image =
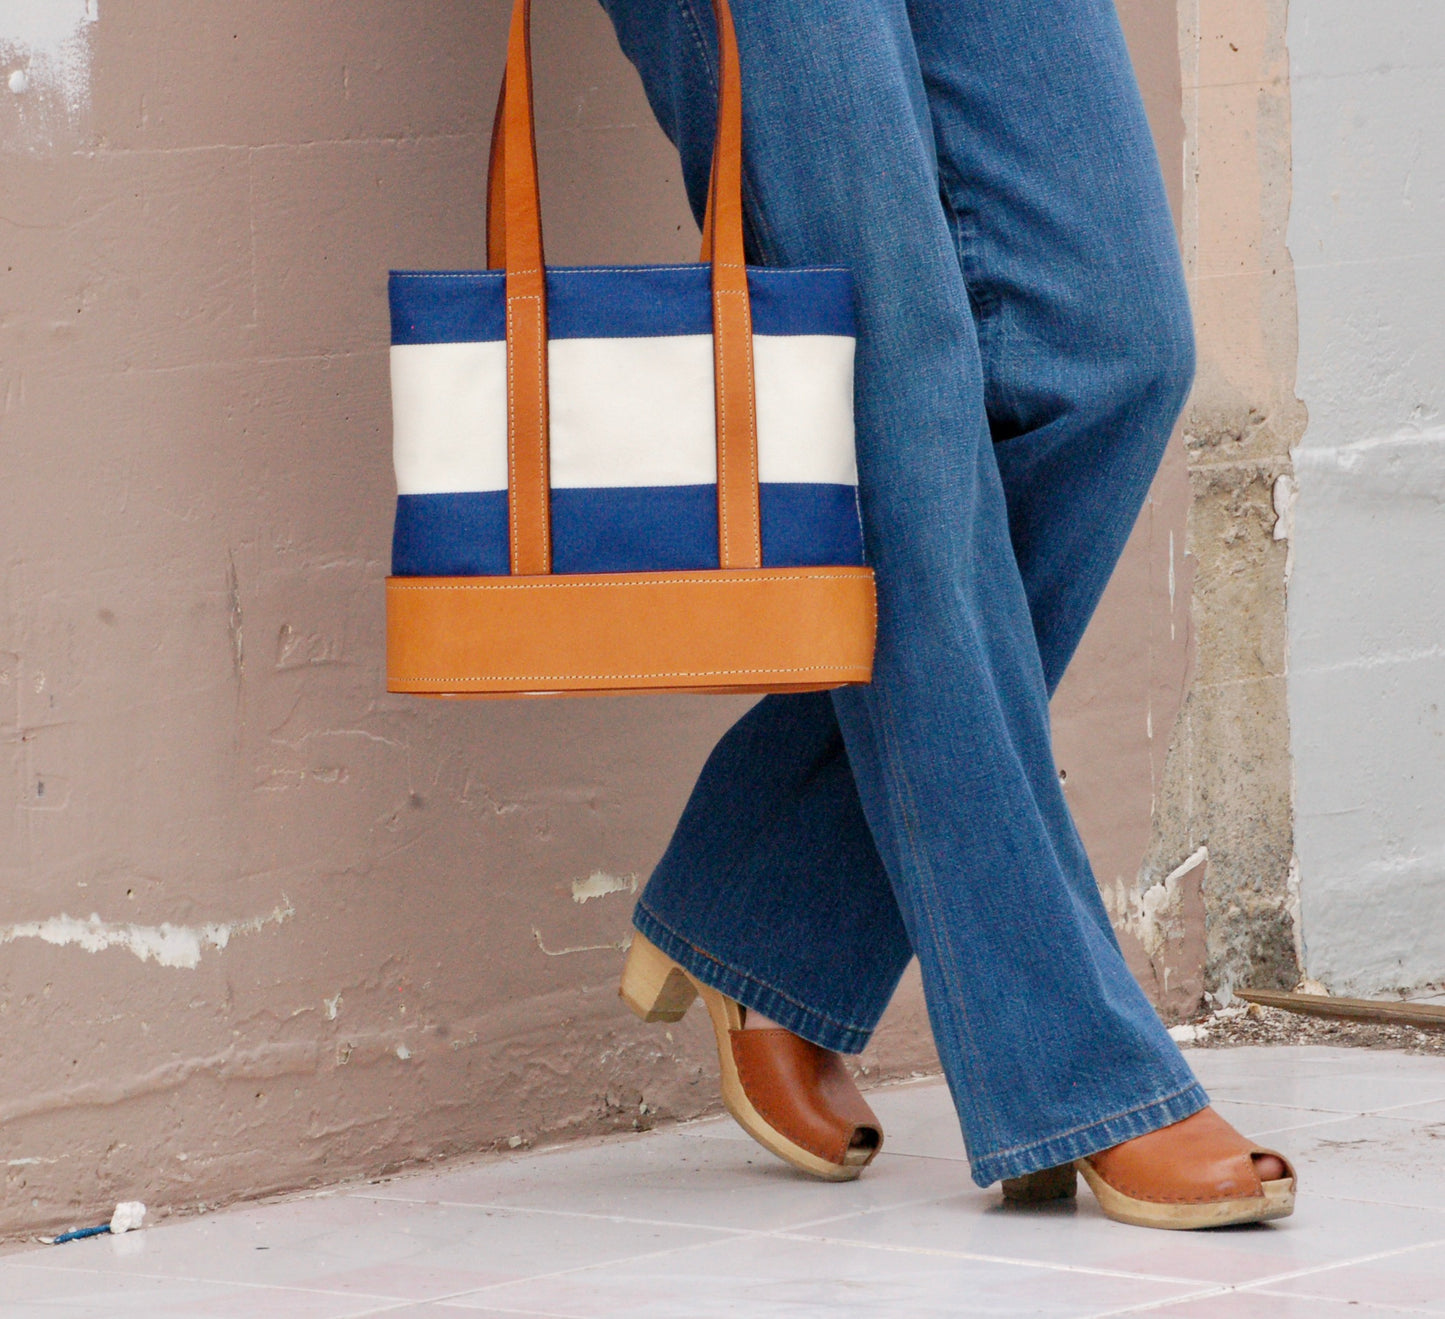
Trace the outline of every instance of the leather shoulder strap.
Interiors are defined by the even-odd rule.
[[[719,107],[703,255],[712,265],[720,567],[751,568],[762,564],[760,523],[756,407],[751,314],[744,245],[742,198],[742,87],[737,44],[728,0],[714,0],[719,46]]]
[[[506,273],[506,316],[510,562],[513,575],[548,574],[551,570],[549,429],[546,295],[531,86],[530,31],[530,0],[516,0],[510,27],[501,134],[503,259]]]
[[[514,0],[506,69],[494,124],[489,165],[487,236],[489,266],[506,270],[510,542],[512,574],[548,573],[551,569],[545,281],[531,88],[530,0]],[[755,384],[750,306],[744,248],[742,201],[742,90],[737,46],[728,0],[713,0],[718,30],[720,86],[717,131],[700,260],[712,265],[719,553],[723,569],[761,566]]]

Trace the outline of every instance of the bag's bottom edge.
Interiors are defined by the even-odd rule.
[[[387,689],[394,693],[459,698],[545,697],[668,692],[751,694],[818,691],[871,681],[876,618],[874,581],[868,568],[834,567],[483,578],[389,578],[387,582]]]
[[[590,687],[548,690],[521,689],[449,690],[388,685],[387,692],[445,700],[548,699],[590,697],[662,695],[747,695],[811,693],[867,684],[867,677],[826,682],[797,684],[764,682],[743,685],[675,686]]]

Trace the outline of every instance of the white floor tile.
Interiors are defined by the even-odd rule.
[[[1148,1232],[1112,1222],[1102,1215],[1087,1188],[1081,1184],[1077,1200],[1044,1206],[1004,1206],[995,1192],[978,1192],[949,1201],[903,1208],[864,1219],[836,1221],[807,1235],[981,1255],[1060,1268],[1142,1275],[1203,1285],[1250,1283],[1406,1245],[1438,1242],[1445,1250],[1445,1216],[1434,1210],[1395,1209],[1383,1215],[1378,1206],[1302,1195],[1295,1216],[1275,1223],[1198,1233]]]
[[[97,1319],[101,1316],[195,1316],[207,1319],[294,1319],[347,1319],[363,1307],[352,1297],[175,1278],[129,1276],[111,1271],[42,1268],[8,1261],[0,1262],[0,1314],[6,1319]]]
[[[1267,1292],[1231,1292],[1226,1294],[1182,1303],[1174,1303],[1133,1313],[1129,1319],[1402,1319],[1400,1310],[1375,1306],[1288,1296]],[[1091,1319],[1104,1319],[1104,1316],[1091,1316]]]
[[[890,1087],[869,1096],[888,1131],[884,1154],[859,1182],[833,1186],[795,1174],[724,1121],[471,1163],[165,1225],[136,1234],[23,1252],[0,1259],[0,1319],[126,1319],[130,1316],[243,1316],[247,1319],[469,1319],[493,1314],[553,1319],[746,1317],[752,1319],[1040,1315],[1083,1319],[1128,1312],[1184,1319],[1308,1319],[1445,1311],[1445,1059],[1312,1047],[1192,1051],[1189,1057],[1233,1124],[1283,1149],[1299,1165],[1302,1185],[1295,1217],[1269,1226],[1187,1234],[1142,1231],[1107,1222],[1084,1187],[1077,1202],[1030,1209],[1005,1209],[997,1191],[973,1187],[947,1089],[939,1083]]]
[[[876,1319],[955,1319],[962,1315],[1032,1315],[1062,1319],[1162,1299],[1189,1289],[1140,1279],[1060,1273],[984,1261],[966,1261],[925,1252],[786,1240],[767,1236],[729,1241],[664,1257],[591,1269],[568,1276],[491,1289],[475,1298],[478,1305],[533,1307],[587,1319],[703,1319],[816,1316],[840,1319],[855,1315]]]
[[[1287,1147],[1292,1133],[1299,1130],[1349,1119],[1357,1115],[1301,1108],[1291,1108],[1278,1105],[1216,1099],[1213,1105],[1216,1111],[1246,1136],[1272,1146]]]
[[[1422,1206],[1445,1211],[1445,1126],[1384,1117],[1361,1117],[1290,1133],[1290,1153],[1299,1171],[1303,1187],[1324,1195],[1352,1198],[1380,1204]]]
[[[739,1231],[781,1228],[945,1195],[970,1184],[967,1167],[951,1161],[897,1160],[884,1153],[862,1178],[848,1183],[826,1183],[797,1172],[751,1141],[693,1140],[674,1129],[544,1156],[493,1161],[434,1175],[406,1177],[349,1192],[354,1197],[423,1205],[427,1202],[514,1208]]]
[[[550,1272],[561,1266],[579,1267],[711,1239],[714,1233],[668,1225],[330,1196],[238,1210],[154,1229],[120,1241],[143,1245],[144,1250],[106,1259],[116,1239],[102,1238],[50,1249],[43,1260],[55,1269],[100,1270],[115,1275],[191,1278],[220,1283],[256,1283],[386,1301],[426,1300]]]
[[[1358,1306],[1369,1303],[1394,1306],[1429,1314],[1445,1315],[1445,1252],[1437,1246],[1423,1248],[1389,1257],[1312,1274],[1276,1284],[1270,1290],[1291,1295],[1333,1300]]]
[[[1376,1113],[1445,1097],[1445,1058],[1339,1049],[1332,1053],[1355,1056],[1326,1060],[1302,1060],[1290,1068],[1221,1067],[1216,1060],[1238,1051],[1191,1050],[1187,1056],[1214,1100],[1246,1102],[1341,1113]],[[1425,1064],[1419,1068],[1401,1067],[1401,1061]]]

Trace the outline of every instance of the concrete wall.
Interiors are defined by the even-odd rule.
[[[1309,424],[1295,453],[1294,553],[1289,592],[1290,697],[1297,784],[1297,839],[1306,966],[1310,975],[1337,993],[1375,994],[1445,981],[1445,461],[1445,145],[1441,90],[1445,85],[1445,9],[1435,0],[1293,0],[1288,27],[1293,95],[1294,204],[1288,233],[1299,287],[1299,392],[1309,409]]]
[[[1182,1013],[1197,1007],[1205,987],[1225,995],[1233,984],[1292,988],[1299,976],[1292,876],[1291,780],[1284,624],[1287,541],[1278,539],[1275,494],[1291,470],[1289,451],[1303,429],[1304,413],[1294,394],[1296,335],[1293,271],[1284,239],[1289,207],[1289,98],[1285,0],[1180,0],[1177,15],[1185,139],[1182,233],[1198,340],[1198,379],[1181,423],[1190,492],[1186,546],[1188,573],[1177,580],[1179,606],[1170,623],[1191,635],[1193,660],[1156,794],[1149,848],[1137,877],[1110,890],[1116,921],[1150,951],[1170,1006]]]
[[[0,436],[0,1056],[1,1233],[93,1219],[120,1197],[180,1208],[358,1175],[413,1161],[691,1115],[716,1102],[702,1022],[663,1032],[634,1024],[614,998],[631,894],[660,851],[704,755],[741,703],[700,697],[532,704],[423,702],[382,693],[380,582],[387,568],[391,501],[384,284],[388,266],[459,268],[482,262],[483,164],[506,17],[502,1],[8,0],[0,5]],[[1058,706],[1060,761],[1104,882],[1128,886],[1152,833],[1190,642],[1184,451],[1176,448]],[[552,260],[686,260],[696,243],[671,156],[595,5],[561,0],[538,7],[540,141]],[[1133,0],[1123,9],[1176,198],[1183,142],[1173,13]],[[863,1068],[874,1078],[933,1065],[916,982],[908,980]],[[1124,930],[1135,966],[1158,993],[1163,963],[1199,970],[1188,937],[1148,946]],[[1195,846],[1173,838],[1165,870]]]

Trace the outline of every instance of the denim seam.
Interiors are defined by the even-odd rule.
[[[1061,1166],[1183,1120],[1208,1106],[1210,1097],[1196,1081],[1181,1090],[1141,1106],[1075,1129],[1069,1133],[1016,1147],[1012,1150],[969,1158],[971,1173],[976,1184],[986,1186],[1002,1178],[1020,1176],[1046,1167]]]
[[[688,0],[676,0],[678,10],[682,14],[691,34],[705,77],[712,92],[715,106],[719,97],[716,62],[715,58],[710,58],[701,22],[695,5]]]
[[[1098,1127],[1109,1125],[1150,1109],[1166,1105],[1200,1088],[1200,1083],[1196,1080],[1168,1094],[1160,1096],[1131,1108],[1106,1115],[1039,1140],[991,1152],[988,1157],[994,1159],[1009,1158],[1059,1141],[1063,1141]]]
[[[898,755],[887,732],[887,721],[878,720],[876,710],[869,707],[869,720],[883,756],[890,765],[907,805],[894,803],[902,840],[921,880],[927,883],[935,899],[939,896],[937,879],[932,867],[919,848],[911,821],[917,814],[915,793],[902,756]],[[949,932],[934,918],[937,902],[918,904],[921,917],[935,940],[949,952],[940,971],[949,987],[957,1023],[953,1030],[960,1055],[978,1052],[964,994],[951,969],[958,964]],[[986,1134],[998,1128],[999,1115],[987,1092],[972,1097],[983,1112]],[[885,687],[877,688],[877,706],[892,706]]]
[[[986,406],[989,392],[1000,390],[996,372],[990,371],[988,366],[1003,350],[1000,334],[1001,298],[988,286],[987,272],[979,256],[977,238],[977,226],[973,211],[956,203],[940,170],[940,197],[947,211],[948,227],[968,300],[984,372]],[[1013,400],[1000,400],[1016,412]]]
[[[645,901],[639,900],[637,906],[650,920],[684,944],[701,957],[777,997],[833,1028],[850,1034],[870,1037],[875,1028],[842,1021],[799,1000],[792,995],[745,969],[737,966],[703,948],[661,918]]]

